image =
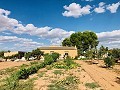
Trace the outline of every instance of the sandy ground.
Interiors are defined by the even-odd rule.
[[[85,86],[86,83],[91,83],[95,81],[87,74],[89,73],[86,73],[81,67],[77,67],[79,68],[68,70],[70,71],[66,71],[63,69],[57,69],[47,70],[47,71],[44,69],[39,70],[39,74],[41,72],[45,72],[45,74],[43,75],[44,76],[35,81],[35,89],[33,90],[48,90],[48,87],[47,86],[51,84],[51,81],[56,80],[62,80],[66,77],[70,75],[71,75],[75,76],[79,78],[80,82],[78,85],[78,89],[76,90],[92,90]],[[56,70],[61,70],[65,73],[61,75],[58,75],[56,78],[56,75],[54,75],[53,71]],[[93,89],[96,90],[100,90],[101,87],[97,87],[99,88]]]
[[[92,65],[85,62],[86,61],[79,61],[81,60],[77,61],[76,62],[82,65],[80,66],[90,75],[92,79],[98,83],[103,89],[108,90],[120,90],[120,84],[118,83],[117,82],[117,77],[116,79],[117,75],[117,74],[113,72],[110,71],[112,70],[108,70],[105,68],[100,67],[100,65],[98,65],[92,64]]]
[[[24,62],[0,62],[0,71],[2,69],[9,68],[22,65],[22,64],[26,64],[30,63],[26,61]]]

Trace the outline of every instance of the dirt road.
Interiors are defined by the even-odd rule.
[[[113,73],[115,72],[109,72],[111,71],[104,69],[106,68],[102,68],[94,64],[91,65],[83,61],[79,61],[81,60],[77,61],[76,62],[82,65],[80,66],[90,75],[92,79],[100,85],[103,89],[108,90],[120,90],[120,84],[119,84],[116,82],[117,78],[116,80],[117,74]]]
[[[17,66],[21,66],[19,65],[30,63],[28,62],[0,62],[0,70],[3,69],[12,67]]]

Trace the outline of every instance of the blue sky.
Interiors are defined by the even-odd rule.
[[[36,48],[42,46],[57,45],[61,45],[61,41],[65,38],[70,36],[74,32],[90,30],[95,32],[97,34],[100,41],[100,45],[108,46],[110,48],[119,48],[120,46],[120,0],[1,0],[0,3],[0,50],[10,50],[14,51],[17,50],[28,51]]]

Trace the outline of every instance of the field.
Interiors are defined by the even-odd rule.
[[[89,64],[91,63],[87,60],[88,61],[75,60],[76,63],[72,63],[69,68],[67,67],[65,67],[65,63],[64,61],[60,61],[52,63],[51,65],[47,65],[46,67],[39,69],[36,73],[29,75],[29,78],[19,80],[19,84],[15,90],[103,90],[101,89],[108,90],[120,90],[120,83],[117,79],[116,77],[120,74],[119,72],[116,72],[116,70],[119,71],[120,69],[119,65],[116,65],[113,69],[109,69],[101,67],[102,66],[104,65],[102,61],[99,62],[99,64]],[[9,90],[7,87],[7,89],[3,89],[5,81],[7,76],[8,77],[14,72],[15,72],[21,68],[27,68],[33,65],[35,65],[42,62],[38,61],[34,61],[32,62],[0,62],[0,90]],[[10,89],[10,90],[14,90],[15,89]]]

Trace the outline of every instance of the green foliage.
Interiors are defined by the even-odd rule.
[[[93,82],[94,83],[86,83],[85,86],[91,89],[94,89],[100,87],[98,84]]]
[[[32,55],[31,52],[29,52],[25,53],[25,56],[24,56],[26,60],[30,61],[29,60],[29,59],[31,56]]]
[[[28,78],[29,74],[29,71],[27,69],[23,68],[21,69],[17,72],[15,74],[17,75],[18,79],[24,79]]]
[[[63,46],[68,46],[68,47],[72,46],[72,44],[69,38],[65,38],[62,43]]]
[[[39,50],[41,49],[36,48],[38,49],[36,49],[32,51],[32,55],[33,57],[37,57],[37,60],[40,60],[41,56],[42,54],[43,56],[43,52],[41,51]]]
[[[0,75],[8,75],[14,72],[16,69],[15,67],[11,67],[13,68],[8,68],[1,70],[0,71]]]
[[[61,54],[54,52],[56,53],[53,53],[51,54],[54,61],[55,62],[56,62],[60,55]]]
[[[105,62],[106,67],[110,67],[114,65],[115,63],[115,61],[113,57],[108,57],[104,59],[104,64]]]
[[[55,82],[55,83],[48,86],[48,90],[76,90],[78,87],[79,79],[77,77],[73,76],[69,76],[67,77],[63,80]]]
[[[52,68],[52,66],[51,65],[47,65],[46,68],[47,70],[51,70]]]
[[[0,57],[2,57],[3,59],[4,55],[4,51],[0,51]]]
[[[15,90],[16,88],[19,84],[19,82],[17,78],[15,77],[17,76],[12,76],[6,79],[6,84],[5,82],[6,87],[4,87],[4,90]]]
[[[56,75],[57,75],[60,74],[58,75],[65,74],[61,71],[63,70],[54,70],[53,74],[54,73]]]
[[[42,72],[37,75],[40,77],[44,77],[42,76],[46,73]]]
[[[35,62],[30,62],[31,65],[36,64],[38,64],[38,61],[33,61]]]
[[[111,55],[115,58],[120,58],[120,49],[113,49],[111,54],[113,54]]]
[[[69,37],[71,38],[65,38],[62,43],[63,46],[76,46],[78,50],[78,53],[83,54],[83,52],[93,48],[97,48],[95,47],[97,46],[99,42],[98,41],[97,35],[93,32],[89,31],[86,31],[82,32],[78,32],[74,33]]]
[[[68,68],[64,62],[55,62],[57,63],[53,63],[52,66],[53,67],[59,69],[68,69]]]
[[[54,62],[53,57],[52,59],[52,55],[45,55],[44,58],[44,63],[47,65],[49,65]]]

